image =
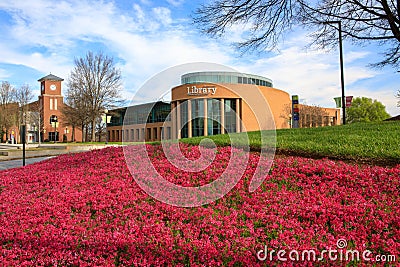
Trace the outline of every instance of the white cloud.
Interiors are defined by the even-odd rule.
[[[296,94],[308,104],[330,107],[335,107],[334,97],[341,96],[339,57],[337,51],[318,51],[312,50],[308,51],[304,49],[307,39],[301,35],[296,35],[287,41],[286,46],[280,48],[278,53],[268,58],[262,58],[255,61],[251,64],[247,64],[240,67],[241,71],[258,74],[273,79],[274,87],[286,91],[291,95]],[[358,62],[368,57],[369,53],[361,51],[347,50],[344,55],[345,60],[345,91],[346,95],[358,91],[356,87],[357,83],[361,81],[374,78],[379,73],[368,68]]]
[[[113,4],[96,1],[68,1],[57,2],[40,0],[27,3],[20,1],[15,1],[11,3],[0,3],[0,9],[6,10],[14,17],[14,25],[10,25],[10,31],[14,32],[12,44],[0,43],[0,57],[3,62],[17,65],[22,64],[45,73],[51,72],[66,77],[72,66],[74,57],[85,54],[81,46],[82,41],[85,45],[96,42],[102,44],[109,52],[117,54],[125,63],[121,66],[124,72],[128,89],[138,86],[144,80],[160,70],[173,65],[187,62],[203,60],[225,62],[230,60],[224,51],[214,44],[204,42],[198,43],[191,37],[187,37],[187,32],[179,26],[160,29],[172,23],[171,13],[169,9],[162,7],[155,7],[148,13],[137,4],[133,5],[131,11],[119,11]],[[29,53],[28,50],[37,50],[42,52]]]
[[[168,8],[162,7],[155,7],[157,8],[153,8],[153,13],[155,14],[155,18],[159,20],[163,25],[167,25],[171,24],[172,21],[171,16],[171,12]]]
[[[0,81],[3,80],[8,80],[6,79],[10,77],[10,73],[6,70],[4,69],[0,69]]]
[[[295,34],[284,43],[277,53],[269,57],[251,60],[232,58],[232,48],[221,41],[212,41],[192,29],[181,24],[182,18],[173,17],[171,9],[159,6],[154,6],[157,2],[152,3],[148,0],[142,0],[132,5],[130,10],[119,10],[113,2],[86,0],[55,1],[45,0],[28,1],[27,0],[0,1],[0,10],[4,10],[12,16],[14,25],[4,25],[12,35],[7,37],[12,41],[0,43],[0,62],[18,65],[24,65],[47,74],[51,72],[66,79],[73,66],[73,58],[82,55],[95,43],[100,45],[108,52],[122,60],[117,64],[121,67],[125,86],[124,95],[131,97],[137,89],[155,74],[171,66],[191,62],[212,62],[229,65],[236,62],[234,67],[242,71],[272,78],[275,86],[292,94],[298,94],[310,104],[334,107],[333,97],[340,96],[340,76],[338,51],[324,52],[303,50],[307,40],[304,34]],[[360,95],[375,97],[386,105],[391,112],[395,112],[395,100],[390,88],[380,87],[372,94],[373,81],[378,72],[365,67],[363,60],[371,56],[369,52],[346,46],[344,58],[345,66],[346,92],[355,96]],[[228,34],[224,40],[233,41],[240,41],[246,26],[235,26],[230,29]],[[173,6],[183,5],[183,0],[170,0],[167,2]],[[0,77],[6,77],[10,73],[0,71]],[[360,86],[358,82],[366,80],[371,82]]]
[[[167,2],[171,5],[176,7],[181,5],[186,1],[184,0],[167,0]]]

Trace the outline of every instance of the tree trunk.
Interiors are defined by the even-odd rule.
[[[96,133],[96,124],[94,119],[91,123],[92,130],[91,135],[91,142],[95,142],[96,140],[96,135],[95,137]]]
[[[71,142],[75,142],[75,127],[73,124],[72,126],[71,141]]]
[[[84,124],[82,124],[82,144],[85,140],[85,131]]]

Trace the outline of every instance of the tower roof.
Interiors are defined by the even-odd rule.
[[[63,81],[65,80],[52,74],[50,74],[46,76],[39,79],[38,82],[47,81],[45,80],[56,81]]]

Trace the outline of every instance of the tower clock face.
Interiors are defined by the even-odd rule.
[[[50,89],[52,90],[56,90],[56,85],[52,84],[51,86],[50,84]]]

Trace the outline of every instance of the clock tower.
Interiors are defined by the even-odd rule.
[[[63,97],[61,93],[61,87],[63,79],[52,74],[50,74],[38,80],[40,83],[40,87],[39,106],[41,117],[41,134],[43,141],[63,141],[62,136],[64,134],[68,134],[68,131],[63,129],[65,128],[62,123],[61,114],[61,109],[63,105]]]

